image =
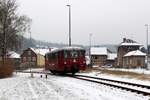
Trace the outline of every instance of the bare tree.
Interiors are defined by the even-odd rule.
[[[1,55],[3,59],[3,62],[6,56],[7,50],[14,48],[18,48],[20,45],[20,40],[19,36],[24,33],[29,29],[30,29],[30,25],[31,19],[30,19],[26,16],[20,16],[17,12],[18,5],[17,4],[16,0],[0,0],[0,47]]]

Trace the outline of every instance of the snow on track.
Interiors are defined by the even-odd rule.
[[[31,80],[28,80],[29,89],[32,93],[33,94],[33,98],[36,98],[34,99],[38,98],[38,97],[34,90],[32,85],[31,84]]]

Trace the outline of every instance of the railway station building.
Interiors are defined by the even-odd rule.
[[[145,56],[147,55],[139,50],[135,50],[135,51],[128,52],[128,53],[124,55],[123,60],[123,66],[127,68],[138,68],[136,67],[140,68],[138,67],[144,68],[145,66]]]
[[[122,68],[131,67],[141,66],[141,67],[145,66],[145,54],[139,50],[142,45],[139,43],[133,40],[129,39],[123,38],[123,42],[120,43],[118,47],[117,54],[117,64],[116,66],[121,68],[124,67]],[[141,62],[138,62],[139,61]]]

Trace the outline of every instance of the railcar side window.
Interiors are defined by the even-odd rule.
[[[77,51],[71,51],[71,58],[77,58],[78,56],[78,55]]]
[[[52,59],[52,54],[48,54],[48,58],[49,60]]]
[[[55,53],[55,59],[59,58],[58,57],[58,53]]]
[[[67,51],[64,51],[64,58],[67,58],[68,56]]]
[[[84,57],[85,56],[85,52],[84,51],[80,51],[80,53],[79,51],[80,57]]]
[[[52,53],[52,59],[57,59],[58,57],[58,53]]]

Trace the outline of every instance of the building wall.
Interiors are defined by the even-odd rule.
[[[150,53],[148,56],[148,61],[150,64]]]
[[[95,65],[100,67],[106,64],[107,56],[105,55],[91,55],[91,61],[92,65]]]
[[[20,58],[9,58],[7,59],[11,60],[13,65],[15,69],[18,69],[20,65]]]
[[[123,65],[123,56],[127,53],[131,51],[138,50],[139,48],[139,46],[120,46],[118,47],[117,56],[117,65],[118,67],[122,67]]]
[[[132,68],[141,67],[145,67],[145,56],[132,56],[130,57],[124,57],[123,60],[123,67],[128,68]]]
[[[37,66],[40,67],[44,67],[45,65],[45,57],[43,55],[37,54]]]
[[[107,60],[106,63],[107,65],[111,65],[113,68],[115,65],[115,60]]]
[[[27,48],[29,49],[24,50],[21,56],[21,65],[24,67],[30,67],[29,64],[30,62],[32,65],[32,67],[37,67],[37,57],[36,53],[34,53],[31,49]]]

